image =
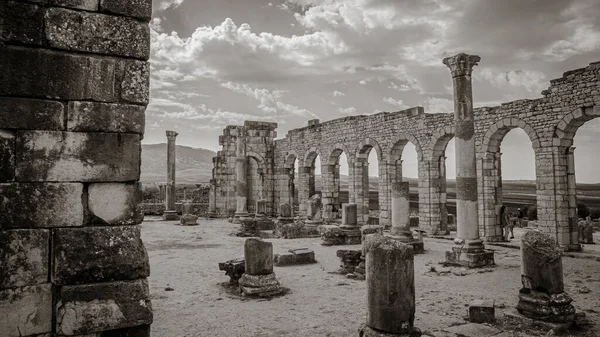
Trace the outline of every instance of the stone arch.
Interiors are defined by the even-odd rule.
[[[353,153],[350,152],[348,148],[345,144],[337,143],[331,147],[331,149],[327,156],[327,157],[323,159],[326,160],[326,163],[332,165],[338,163],[339,157],[343,151],[344,154],[345,153],[347,158],[349,162],[353,159],[352,158]]]
[[[284,160],[284,166],[289,169],[290,168],[294,168],[294,164],[297,158],[298,160],[299,158],[299,157],[295,151],[290,151],[289,153],[288,151]]]
[[[562,146],[568,147],[572,146],[575,135],[580,126],[581,126],[588,121],[600,117],[600,105],[592,107],[578,108],[565,115],[555,127],[553,137],[559,140]]]
[[[313,165],[314,161],[318,155],[322,160],[323,156],[322,158],[320,151],[316,147],[312,147],[306,151],[303,160],[303,166],[306,167],[310,167]]]
[[[429,164],[429,197],[437,202],[428,202],[428,210],[426,206],[422,207],[426,212],[430,224],[431,232],[438,234],[449,234],[448,221],[447,194],[447,168],[445,152],[450,141],[455,135],[455,129],[453,125],[447,125],[432,134],[430,144],[431,156]]]
[[[447,126],[442,129],[437,130],[432,136],[431,140],[432,149],[431,147],[432,153],[432,158],[434,159],[439,157],[444,154],[448,145],[450,141],[455,135],[455,131],[454,126]]]
[[[417,154],[418,160],[423,160],[423,152],[420,143],[416,137],[410,133],[401,132],[395,135],[390,144],[388,155],[388,157],[391,161],[400,160],[401,158],[404,147],[408,142],[412,143],[415,147]]]
[[[514,117],[505,118],[497,122],[488,129],[484,136],[482,144],[482,154],[484,157],[488,153],[494,153],[499,152],[501,143],[508,132],[515,128],[520,128],[526,132],[533,146],[534,152],[537,152],[540,147],[540,140],[538,135],[534,128],[526,122],[521,119]]]
[[[257,153],[251,151],[247,151],[246,153],[246,157],[250,157],[254,159],[255,159],[258,164],[259,172],[266,173],[262,170],[264,170],[264,157],[261,155]]]
[[[371,138],[367,137],[360,142],[356,149],[355,156],[356,160],[367,160],[369,154],[371,149],[375,149],[379,161],[383,161],[382,151],[381,147],[378,142]]]

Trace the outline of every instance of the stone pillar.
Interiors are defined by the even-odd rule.
[[[236,160],[235,164],[236,180],[236,211],[235,216],[236,218],[243,217],[248,217],[247,198],[248,189],[247,186],[247,171],[246,142],[243,128],[239,128],[238,133],[236,147]]]
[[[439,160],[439,173],[438,177],[439,193],[439,202],[440,224],[439,229],[441,235],[448,235],[450,232],[448,228],[448,221],[447,198],[447,191],[446,162],[446,158],[443,154]]]
[[[575,318],[575,310],[572,304],[572,300],[568,294],[564,292],[562,260],[562,253],[555,240],[552,236],[536,231],[529,231],[522,237],[521,246],[521,271],[522,287],[519,293],[519,301],[517,305],[517,310],[526,317],[557,323],[572,323]]]
[[[273,268],[273,243],[264,241],[259,238],[248,238],[245,243],[244,249],[245,263],[245,272],[239,280],[239,284],[240,290],[244,296],[270,296],[280,294],[284,291],[276,278]]]
[[[166,135],[168,139],[167,148],[167,174],[166,197],[165,205],[166,209],[163,215],[164,220],[179,220],[176,210],[176,145],[175,143],[178,133],[174,131],[166,131]]]
[[[479,225],[476,158],[475,151],[474,122],[471,75],[472,69],[480,60],[479,56],[461,53],[451,57],[443,59],[443,63],[449,67],[452,73],[454,92],[454,106],[456,161],[456,181],[457,237],[455,241],[456,245],[451,252],[446,252],[446,262],[473,267],[493,264],[493,252],[485,252],[483,243],[479,236]]]
[[[370,239],[369,242],[374,242],[367,247],[366,258],[367,308],[366,324],[360,328],[359,336],[364,337],[399,336],[421,336],[420,331],[414,327],[415,306],[414,258],[412,249],[408,246],[391,239]]]
[[[568,208],[568,212],[570,235],[570,245],[579,245],[578,230],[578,217],[577,210],[576,187],[575,164],[575,157],[574,155],[575,147],[570,147],[566,149],[566,160],[567,186]],[[580,250],[580,248],[572,248],[569,250]]]
[[[392,225],[390,237],[406,244],[412,245],[414,250],[414,254],[423,253],[424,251],[424,246],[423,241],[419,241],[414,239],[410,226],[410,207],[409,182],[396,182],[392,184]]]
[[[354,229],[358,227],[357,218],[357,205],[355,204],[344,203],[343,205],[342,203],[342,223],[340,227],[344,229]]]
[[[210,218],[214,218],[217,216],[216,207],[216,187],[214,182],[215,181],[211,179],[209,191],[209,205],[208,212],[207,216]]]
[[[144,131],[144,118],[149,92],[149,65],[151,1],[124,0],[99,2],[0,1],[0,197],[0,335],[4,337],[23,336],[80,336],[84,335],[149,336],[153,316],[147,280],[149,273],[148,256],[140,237],[143,215],[140,170],[141,141]]]
[[[327,165],[325,164],[321,166],[321,197],[323,208],[322,213],[323,219],[333,219],[334,215],[333,211],[334,205],[335,178],[336,165]]]

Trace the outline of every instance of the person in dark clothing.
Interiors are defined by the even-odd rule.
[[[524,216],[525,216],[523,211],[519,208],[518,211],[518,217],[517,215],[518,221],[518,225],[519,227],[523,227],[523,220]]]

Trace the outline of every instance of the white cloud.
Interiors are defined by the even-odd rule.
[[[397,100],[391,97],[385,97],[387,98],[383,98],[383,101],[387,103],[395,106],[402,109],[408,108],[408,106],[401,100]]]
[[[346,96],[344,95],[346,94],[340,91],[336,90],[330,93],[330,95],[334,97]]]
[[[159,7],[161,10],[172,9],[179,7],[185,0],[162,0],[159,6]]]
[[[338,111],[339,112],[342,114],[350,115],[355,114],[357,110],[356,109],[354,106],[349,106],[351,107],[343,108],[339,108]]]
[[[544,74],[536,71],[524,70],[514,70],[503,72],[494,71],[488,68],[484,68],[474,73],[473,77],[477,79],[490,81],[489,82],[494,86],[501,89],[505,89],[511,87],[524,87],[528,92],[538,94],[548,86],[548,83]]]
[[[444,98],[428,97],[424,104],[424,109],[426,113],[453,113],[454,109],[454,104],[453,100],[448,99]]]

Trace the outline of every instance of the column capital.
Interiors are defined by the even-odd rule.
[[[178,135],[178,133],[174,131],[171,131],[167,130],[166,133],[166,135],[169,141],[173,140],[173,142]]]
[[[460,53],[454,56],[448,57],[443,59],[443,63],[450,68],[453,77],[466,76],[470,76],[472,72],[472,68],[482,59],[477,55],[469,55],[464,53]]]

